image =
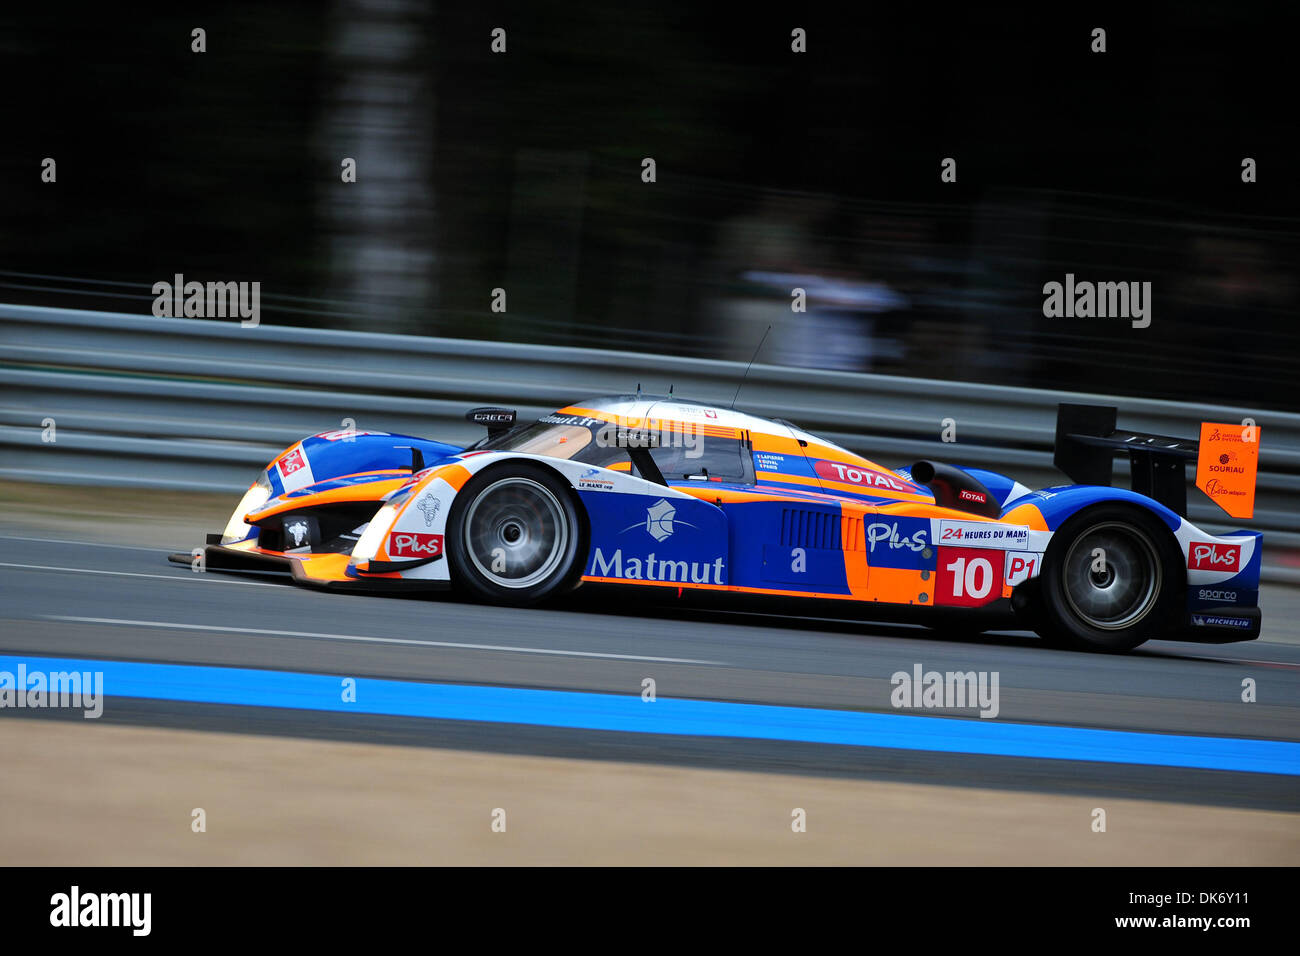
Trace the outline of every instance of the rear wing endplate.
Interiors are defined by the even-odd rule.
[[[1220,485],[1208,472],[1227,459],[1221,453],[1209,464],[1201,463],[1201,441],[1116,429],[1117,407],[1060,403],[1058,407],[1055,442],[1054,465],[1077,484],[1111,486],[1113,478],[1113,459],[1116,452],[1127,452],[1131,463],[1132,490],[1156,500],[1181,516],[1187,513],[1187,489],[1186,466],[1188,461],[1198,462],[1197,483],[1216,504],[1235,517],[1250,517],[1253,512],[1254,478],[1258,452],[1257,430],[1252,427],[1249,439],[1253,446],[1241,445],[1242,449],[1254,453],[1234,472],[1238,485],[1249,483],[1249,503],[1229,499],[1214,492]],[[1207,423],[1201,427],[1204,435],[1207,429],[1229,429],[1237,426],[1215,426]]]

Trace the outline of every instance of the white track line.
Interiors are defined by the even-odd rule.
[[[530,654],[638,661],[642,662],[731,666],[721,661],[686,659],[600,652],[589,652],[528,647],[347,635],[236,627],[74,616],[46,615],[46,619],[72,622],[123,625],[143,627],[224,632],[356,642],[526,653]]]
[[[164,553],[164,549],[160,547],[153,547],[135,546],[105,542],[96,542],[21,536],[0,534],[0,540],[11,540],[84,546],[103,547],[129,550],[146,551],[158,554]]]
[[[168,574],[159,574],[64,567],[34,565],[0,562],[0,567],[5,567],[19,569],[122,576],[163,579],[175,582],[195,582],[205,580],[213,583],[269,587],[285,587],[280,584],[225,579],[204,573],[195,573],[188,575]]]

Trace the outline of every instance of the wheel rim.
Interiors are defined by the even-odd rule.
[[[1120,630],[1134,626],[1149,614],[1158,601],[1162,580],[1162,566],[1154,544],[1145,533],[1131,526],[1114,522],[1095,525],[1077,537],[1067,552],[1061,571],[1065,597],[1075,615],[1089,626],[1102,630]],[[1095,553],[1099,548],[1101,561]]]
[[[494,482],[477,495],[466,512],[463,525],[467,552],[476,569],[489,581],[504,588],[520,589],[527,588],[547,579],[562,562],[568,546],[569,530],[564,508],[554,494],[542,484],[527,478],[513,477]]]

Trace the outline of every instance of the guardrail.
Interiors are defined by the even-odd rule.
[[[257,468],[301,436],[345,425],[467,442],[480,435],[462,416],[474,404],[505,404],[533,417],[588,396],[646,390],[714,404],[730,404],[746,371],[741,363],[616,351],[267,326],[20,306],[0,305],[0,477],[237,492],[246,487]],[[1285,567],[1285,555],[1300,550],[1300,518],[1294,506],[1300,487],[1300,415],[1222,405],[1185,403],[754,364],[735,407],[791,421],[885,464],[903,465],[923,456],[997,469],[1036,487],[1063,481],[1050,463],[1058,401],[1117,404],[1123,428],[1193,437],[1201,420],[1236,422],[1250,416],[1261,428],[1261,457],[1255,518],[1247,526],[1266,532],[1269,579],[1300,581],[1300,565]],[[1189,492],[1190,518],[1213,531],[1239,528],[1194,488]],[[944,419],[954,420],[956,443],[939,440]],[[54,419],[56,441],[43,441],[43,421]]]

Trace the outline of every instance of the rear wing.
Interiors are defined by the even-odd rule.
[[[1196,485],[1229,515],[1244,518],[1252,517],[1259,444],[1257,426],[1202,423],[1200,441],[1117,429],[1117,407],[1060,403],[1057,410],[1054,465],[1077,484],[1111,486],[1113,477],[1113,459],[1116,452],[1127,452],[1130,458],[1132,491],[1154,499],[1185,518],[1187,511],[1186,462],[1197,461]]]

